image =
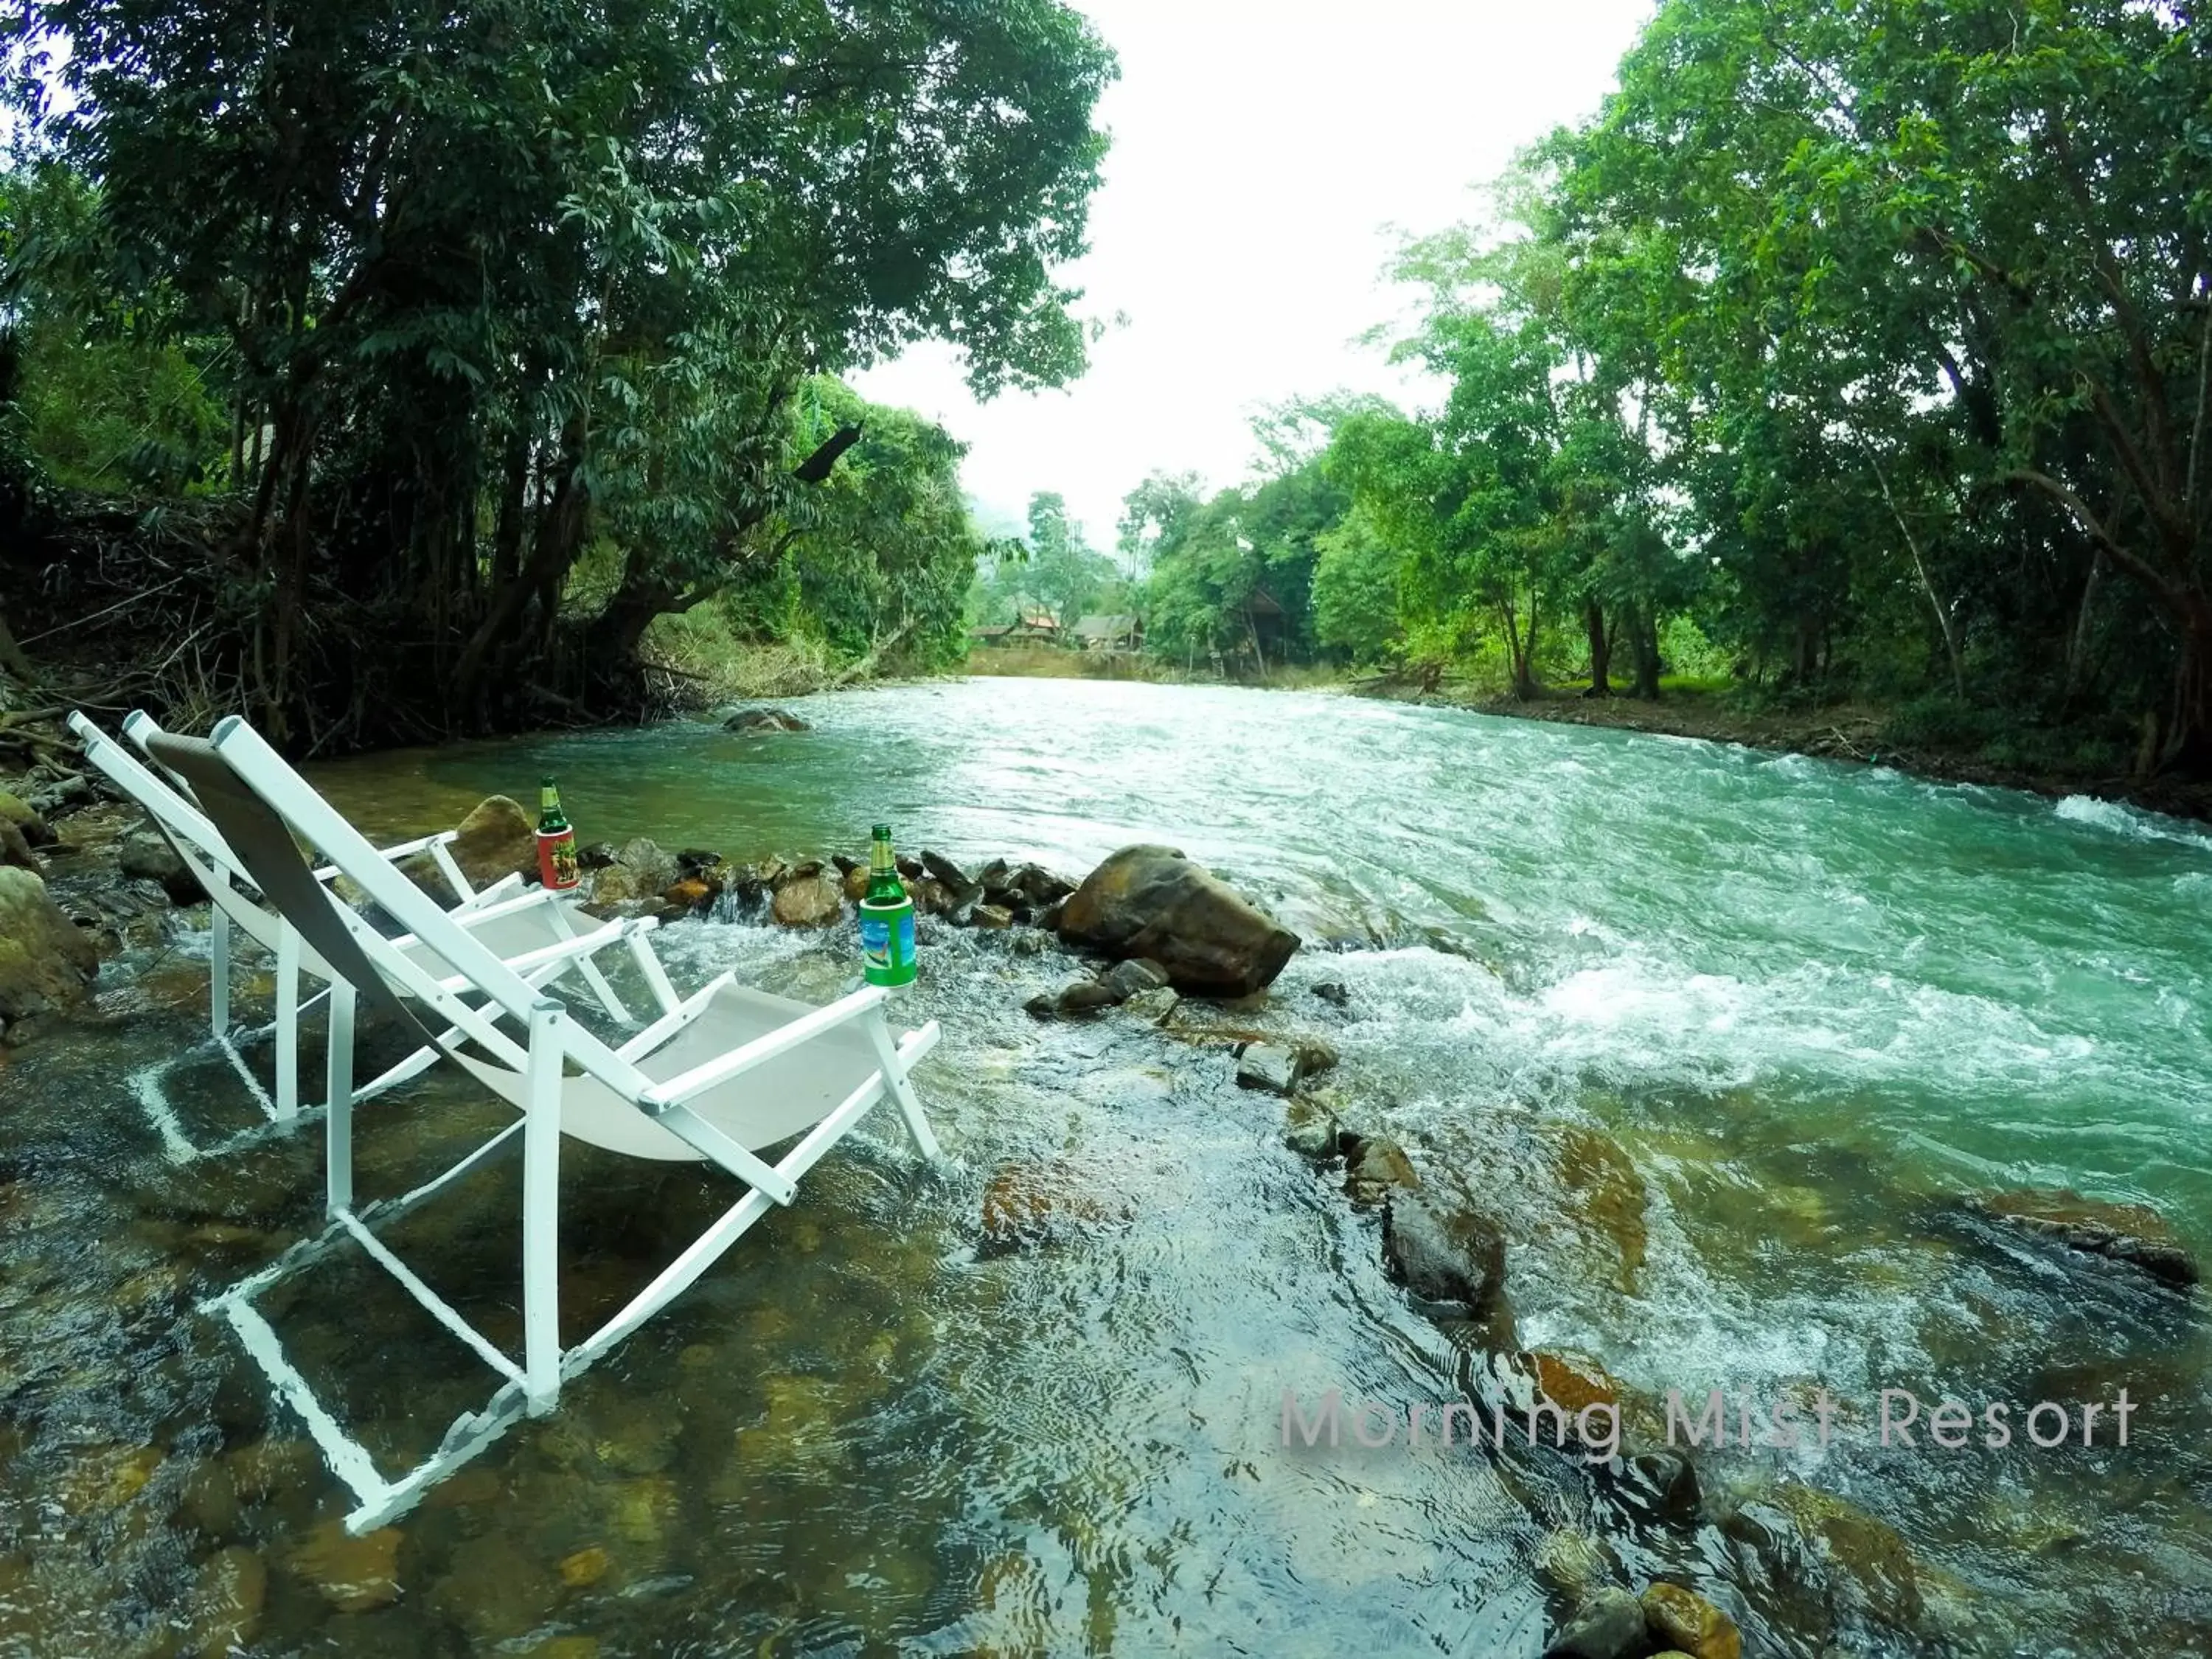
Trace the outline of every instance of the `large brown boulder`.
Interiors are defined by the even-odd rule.
[[[29,870],[0,866],[0,1022],[9,1022],[80,1006],[99,967],[93,941],[54,904],[41,878]]]
[[[1119,850],[1097,866],[1066,900],[1056,923],[1062,940],[1126,958],[1149,957],[1166,969],[1174,988],[1180,993],[1233,997],[1249,994],[1273,982],[1301,941],[1177,849],[1140,844]]]
[[[480,890],[517,871],[533,876],[537,868],[535,823],[520,804],[503,795],[487,797],[460,822],[449,851],[472,885]]]

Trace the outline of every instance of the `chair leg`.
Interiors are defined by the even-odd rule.
[[[339,980],[331,988],[326,1063],[327,1096],[326,1144],[327,1212],[334,1216],[352,1206],[353,1027],[356,992],[351,983]]]
[[[907,1076],[907,1063],[894,1043],[880,1007],[866,1017],[869,1036],[878,1054],[884,1079],[919,1152],[932,1163],[940,1162],[943,1155],[915,1091]]]
[[[210,1017],[211,1031],[217,1039],[227,1037],[230,1023],[230,927],[228,915],[218,904],[212,907],[210,931]]]
[[[297,1058],[301,945],[298,933],[288,925],[280,932],[276,974],[276,1006],[275,1031],[276,1115],[280,1120],[289,1120],[297,1115],[299,1105]]]
[[[546,999],[534,1005],[530,1021],[523,1173],[523,1242],[525,1349],[524,1388],[527,1412],[534,1417],[550,1412],[558,1400],[561,1365],[558,1308],[558,1189],[563,1012],[559,1003]]]

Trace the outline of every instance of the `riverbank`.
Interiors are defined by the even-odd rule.
[[[1985,713],[1923,718],[1926,713],[1863,700],[1844,700],[1809,708],[1757,707],[1731,686],[1669,685],[1656,702],[1620,694],[1592,699],[1577,684],[1540,690],[1533,699],[1517,699],[1497,686],[1446,678],[1364,674],[1324,666],[1283,665],[1255,679],[1229,679],[1139,654],[1087,653],[1050,647],[995,647],[970,653],[966,671],[972,677],[1133,681],[1170,684],[1237,684],[1267,690],[1328,691],[1512,718],[1698,738],[1760,750],[1882,766],[1930,781],[2021,790],[2052,799],[2083,794],[2191,820],[2212,822],[2212,779],[2136,778],[2114,745],[2064,734],[2005,729],[1989,735],[1977,727],[2002,724]]]

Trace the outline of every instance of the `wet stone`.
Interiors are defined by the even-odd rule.
[[[1372,1204],[1382,1202],[1393,1188],[1417,1188],[1422,1183],[1407,1152],[1394,1140],[1381,1137],[1362,1139],[1346,1148],[1348,1160],[1346,1183],[1347,1194],[1358,1203]]]
[[[2172,1289],[2187,1291],[2201,1281],[2199,1267],[2162,1217],[2147,1206],[2100,1202],[2084,1199],[2069,1190],[2010,1192],[1972,1200],[1970,1207],[1986,1218],[2026,1233],[2054,1241],[2069,1249],[2132,1265]]]
[[[191,1621],[187,1646],[205,1659],[216,1659],[252,1644],[261,1623],[268,1590],[268,1571],[261,1557],[251,1549],[234,1545],[217,1551],[198,1571],[190,1601]]]
[[[1158,988],[1168,987],[1170,981],[1168,972],[1157,963],[1147,959],[1139,958],[1117,963],[1103,977],[1105,982],[1115,988],[1123,1000]]]
[[[1742,1646],[1740,1633],[1729,1616],[1706,1599],[1688,1589],[1663,1582],[1650,1584],[1639,1600],[1649,1631],[1655,1640],[1699,1659],[1741,1659]]]
[[[1622,1589],[1609,1588],[1595,1591],[1579,1607],[1575,1616],[1544,1650],[1545,1659],[1642,1659],[1650,1650],[1644,1612],[1637,1597]]]
[[[1165,1025],[1182,1001],[1177,994],[1165,986],[1137,993],[1121,1005],[1121,1012],[1126,1015],[1154,1025]]]
[[[1328,981],[1318,982],[1311,988],[1314,995],[1340,1008],[1348,1006],[1350,1000],[1349,989],[1340,981]]]
[[[1286,1112],[1284,1143],[1291,1151],[1316,1162],[1323,1162],[1337,1154],[1340,1129],[1336,1117],[1327,1108],[1310,1099],[1293,1099]]]
[[[397,1558],[402,1534],[397,1528],[384,1528],[356,1538],[346,1534],[342,1520],[334,1517],[317,1526],[295,1550],[289,1562],[295,1574],[319,1591],[333,1607],[342,1612],[361,1613],[389,1604],[398,1598]]]
[[[1270,1091],[1283,1096],[1290,1096],[1304,1072],[1297,1051],[1285,1046],[1273,1044],[1253,1044],[1246,1046],[1238,1061],[1235,1079],[1239,1087]]]
[[[1473,1316],[1480,1317],[1496,1304],[1504,1284],[1504,1238],[1487,1218],[1463,1209],[1447,1209],[1425,1194],[1401,1192],[1390,1194],[1384,1213],[1383,1245],[1386,1264],[1394,1277],[1416,1296],[1431,1303],[1461,1303]]]

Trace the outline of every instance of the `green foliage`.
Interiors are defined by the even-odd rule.
[[[179,350],[216,398],[230,453],[212,470],[197,455],[205,423],[185,422],[177,450],[240,489],[239,543],[263,606],[239,650],[279,732],[323,702],[430,730],[530,718],[529,689],[543,685],[558,706],[616,692],[651,619],[775,572],[816,512],[945,544],[944,508],[919,499],[946,476],[915,430],[821,461],[870,469],[878,486],[817,507],[795,403],[810,375],[859,366],[924,336],[954,343],[978,392],[1060,384],[1083,369],[1085,333],[1052,270],[1079,254],[1105,142],[1091,115],[1114,62],[1081,16],[1054,0],[855,0],[835,7],[749,0],[481,0],[411,14],[353,0],[0,0],[0,27],[16,46],[11,94],[40,167],[68,169],[92,207],[45,255],[46,288],[10,300],[74,344],[42,392],[79,420],[87,474],[105,438],[90,414],[116,404],[88,337],[114,321],[136,346]],[[945,629],[934,575],[895,605],[878,578],[931,565],[908,548],[868,576],[849,564],[819,574],[815,599],[856,638],[882,624],[939,641]],[[182,418],[160,374],[141,374],[141,431]],[[612,580],[571,585],[568,575],[595,542],[619,551]],[[562,593],[599,599],[597,615],[563,613]]]

